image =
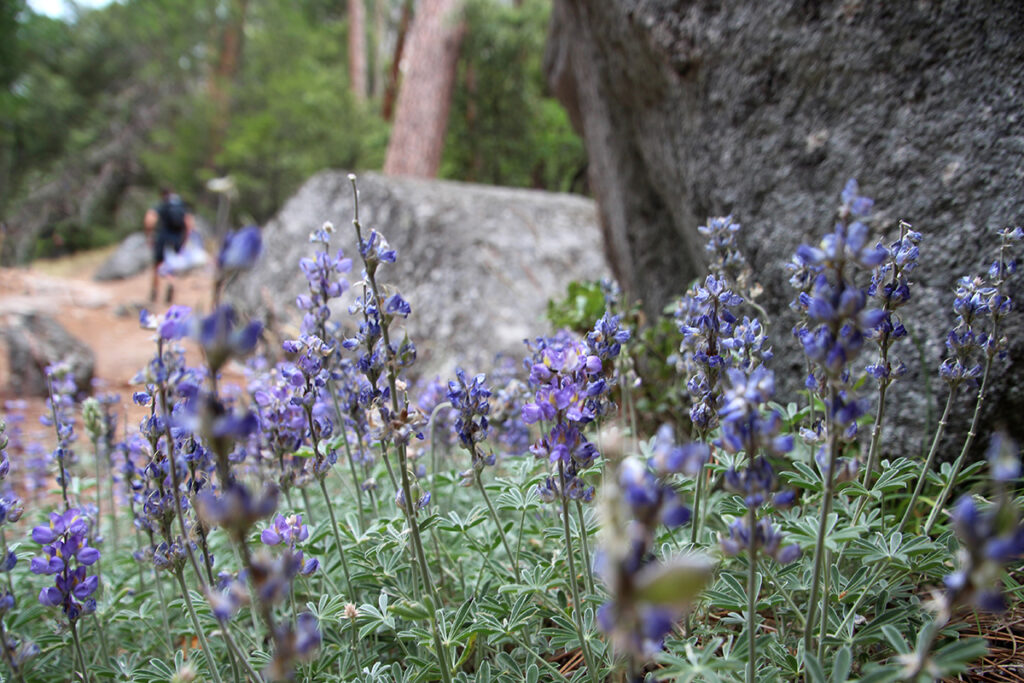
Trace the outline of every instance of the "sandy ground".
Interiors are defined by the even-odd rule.
[[[121,281],[95,282],[91,276],[112,251],[107,249],[52,261],[37,261],[29,268],[0,269],[0,326],[8,312],[37,311],[53,316],[74,336],[90,347],[95,355],[95,377],[100,381],[97,390],[121,395],[121,412],[127,411],[128,425],[137,425],[145,410],[133,405],[129,397],[135,389],[130,380],[150,359],[155,350],[152,331],[140,328],[137,312],[144,306],[155,313],[162,313],[168,306],[161,301],[155,305],[148,304],[150,277],[149,271]],[[201,270],[176,278],[174,303],[192,306],[196,310],[206,310],[209,306],[212,278],[210,271]],[[33,433],[46,404],[42,398],[15,396],[9,386],[9,372],[6,348],[0,348],[0,415],[5,401],[23,398],[27,403],[26,433]],[[190,363],[198,363],[200,359],[194,345],[188,343]]]

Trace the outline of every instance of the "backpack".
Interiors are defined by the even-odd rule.
[[[185,205],[181,198],[175,195],[171,197],[160,205],[157,211],[160,219],[161,225],[164,230],[177,234],[183,233],[186,229],[186,225],[185,221],[187,210]]]

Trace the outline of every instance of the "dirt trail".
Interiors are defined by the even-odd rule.
[[[140,328],[137,312],[144,306],[155,313],[163,313],[168,307],[162,302],[155,305],[148,304],[150,277],[149,271],[120,281],[98,282],[92,280],[93,273],[112,251],[107,249],[52,261],[40,261],[27,268],[0,269],[0,323],[7,312],[37,311],[51,316],[60,322],[69,333],[91,348],[95,355],[95,376],[99,381],[97,390],[121,395],[121,411],[127,411],[129,425],[136,425],[144,410],[131,404],[132,377],[154,355],[153,332]],[[195,310],[205,310],[209,305],[212,277],[208,270],[198,270],[175,279],[175,303],[192,306]],[[0,414],[4,413],[2,401],[24,398],[28,403],[26,431],[32,434],[45,407],[44,399],[12,395],[9,387],[6,348],[0,352]],[[189,344],[189,362],[199,362],[199,353]]]

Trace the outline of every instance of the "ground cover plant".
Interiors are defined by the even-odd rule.
[[[756,302],[758,286],[734,239],[740,227],[727,217],[707,221],[710,273],[679,298],[672,321],[677,340],[670,381],[658,388],[637,383],[646,342],[613,284],[598,287],[600,311],[585,296],[552,312],[587,321],[581,334],[563,330],[527,341],[524,362],[500,357],[491,368],[456,369],[451,378],[413,381],[416,347],[401,325],[416,310],[389,278],[389,267],[399,256],[376,227],[362,227],[354,202],[357,255],[334,249],[330,222],[311,232],[309,255],[296,265],[309,287],[295,302],[302,315],[301,333],[276,350],[264,347],[259,323],[243,321],[221,297],[225,282],[259,258],[262,247],[257,227],[231,233],[218,254],[211,311],[172,307],[160,316],[144,312],[139,323],[153,330],[154,351],[130,400],[148,410],[140,425],[121,425],[117,396],[78,399],[66,365],[49,368],[51,452],[32,436],[15,403],[6,405],[2,444],[0,645],[7,675],[18,681],[213,681],[308,680],[385,681],[928,680],[955,675],[986,652],[986,640],[968,633],[974,613],[1004,611],[1022,596],[1014,573],[1024,552],[1018,447],[1005,435],[977,434],[987,381],[1004,360],[1003,322],[1014,313],[1009,291],[1024,230],[1008,228],[993,238],[992,261],[981,275],[966,274],[952,293],[948,354],[939,371],[950,397],[924,459],[892,458],[885,447],[886,403],[910,356],[899,308],[911,298],[921,236],[904,222],[888,237],[870,233],[871,204],[850,181],[835,223],[816,244],[801,246],[791,264],[797,327],[786,331]],[[797,343],[806,357],[806,396],[802,403],[776,404],[772,347]],[[938,450],[955,395],[974,395],[973,423],[955,461],[938,466]],[[648,430],[643,412],[659,391],[666,422]],[[245,363],[246,381],[229,383],[222,374],[231,363]],[[204,364],[189,366],[182,345],[199,345]],[[355,293],[346,317],[330,306],[345,292]],[[971,462],[976,439],[987,443],[987,460]]]

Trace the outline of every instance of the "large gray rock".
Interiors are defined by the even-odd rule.
[[[93,276],[94,280],[105,281],[128,278],[149,268],[152,262],[152,249],[148,246],[146,236],[143,232],[136,232],[129,235],[121,242],[117,249],[97,270]]]
[[[487,370],[496,352],[523,353],[523,340],[547,332],[544,310],[548,299],[564,296],[568,282],[608,276],[593,202],[576,196],[439,181],[365,174],[358,179],[360,221],[365,232],[376,228],[398,252],[398,263],[382,265],[376,278],[397,287],[413,307],[406,328],[418,349],[420,373],[447,372],[455,362],[476,370]],[[284,323],[282,334],[295,336],[300,317],[294,303],[297,295],[309,291],[297,261],[314,253],[307,236],[328,220],[338,226],[331,252],[340,246],[356,262],[348,280],[358,282],[361,269],[352,225],[353,195],[346,172],[323,172],[310,179],[264,229],[264,257],[258,267],[230,285],[228,295],[250,313],[266,317],[269,308],[275,321]],[[351,291],[334,310],[335,318],[354,328],[354,320],[346,313]]]
[[[801,363],[787,332],[793,322],[784,305],[791,296],[783,266],[799,243],[830,228],[844,181],[854,176],[881,211],[875,226],[892,234],[897,219],[906,219],[925,235],[914,301],[906,314],[914,339],[901,350],[908,362],[922,358],[926,374],[913,374],[893,389],[891,406],[900,428],[889,432],[893,452],[916,452],[928,417],[933,423],[945,394],[934,373],[943,352],[941,340],[952,321],[950,289],[958,276],[982,270],[995,251],[994,229],[1022,222],[1024,127],[1024,52],[1020,49],[1024,4],[1017,0],[882,2],[766,0],[759,2],[723,3],[688,0],[555,0],[547,63],[549,81],[583,135],[590,160],[590,183],[599,205],[611,263],[622,284],[655,312],[702,272],[701,241],[695,229],[709,216],[731,214],[746,227],[742,239],[766,292],[766,308],[778,313],[775,367],[789,393],[799,386]],[[1020,383],[1024,343],[1018,323],[1012,333],[1011,365],[1000,364],[985,419],[989,425],[1002,422],[1023,435],[1024,383]],[[965,423],[972,398],[965,394],[952,424]]]
[[[48,396],[48,387],[45,372],[48,366],[59,361],[66,361],[70,363],[78,392],[90,392],[95,362],[94,353],[89,347],[71,335],[53,318],[39,312],[11,312],[3,315],[0,320],[3,324],[0,339],[6,347],[6,372],[0,373],[6,376],[6,390],[17,397]]]

